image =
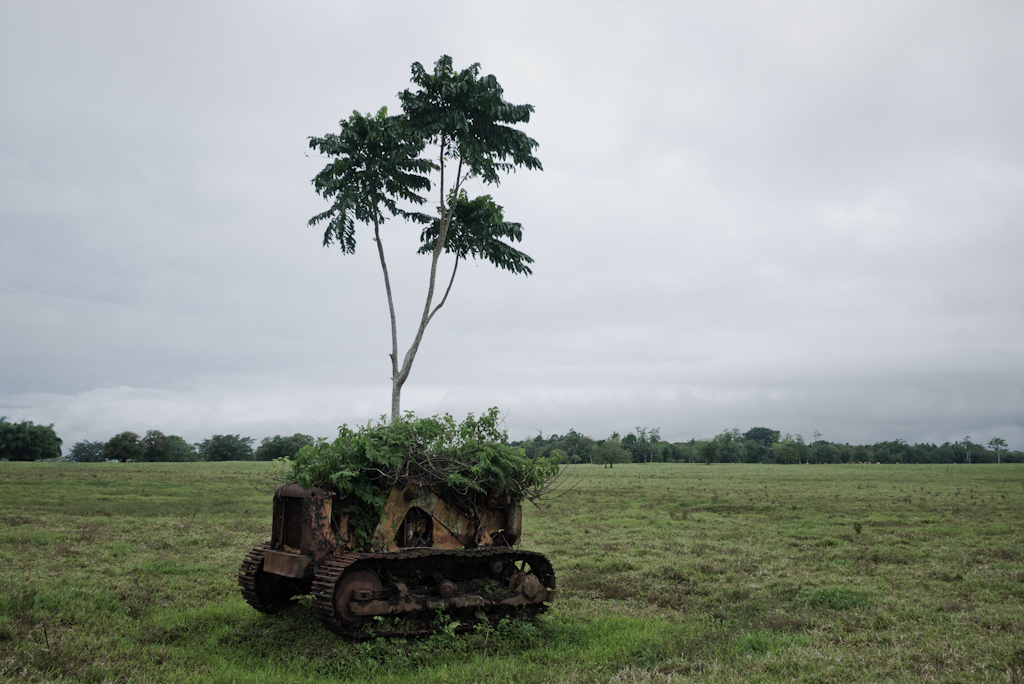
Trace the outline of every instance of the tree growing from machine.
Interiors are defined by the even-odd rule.
[[[464,187],[470,178],[481,184],[499,186],[502,175],[520,168],[541,170],[542,166],[533,153],[538,143],[513,126],[530,121],[533,105],[508,103],[494,75],[481,76],[479,63],[457,72],[450,56],[441,56],[430,73],[419,62],[412,64],[412,88],[399,92],[402,114],[389,115],[385,106],[374,115],[355,112],[340,124],[340,132],[309,139],[310,147],[332,159],[312,181],[316,191],[332,205],[309,221],[310,226],[324,225],[323,246],[337,243],[344,253],[355,253],[355,223],[372,226],[384,280],[390,316],[392,384],[391,422],[401,418],[401,390],[408,378],[426,327],[447,300],[460,262],[471,256],[516,274],[530,275],[532,258],[511,245],[522,240],[521,224],[505,221],[503,209],[487,194],[471,198]],[[419,253],[430,255],[431,262],[425,302],[413,339],[403,357],[399,358],[397,319],[381,229],[390,217],[421,225]],[[438,266],[442,253],[455,256],[443,295],[436,301]],[[428,193],[436,193],[437,213],[423,213],[417,209],[428,203]]]

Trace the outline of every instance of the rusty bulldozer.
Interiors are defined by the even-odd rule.
[[[424,486],[409,482],[392,487],[381,520],[369,542],[360,544],[347,514],[340,511],[336,494],[321,488],[304,488],[294,482],[280,487],[274,492],[271,540],[253,548],[243,561],[238,577],[244,599],[256,610],[273,615],[293,603],[298,596],[311,595],[313,612],[329,630],[356,639],[382,635],[414,635],[436,631],[440,625],[454,625],[460,631],[510,615],[532,616],[546,609],[555,594],[555,573],[544,554],[514,549],[521,536],[522,511],[520,505],[500,495],[470,506],[448,502]]]

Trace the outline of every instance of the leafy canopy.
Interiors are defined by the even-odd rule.
[[[479,76],[479,63],[457,72],[447,54],[437,61],[431,74],[418,62],[412,65],[414,88],[399,93],[403,114],[390,115],[384,106],[375,115],[356,112],[339,123],[341,131],[309,139],[310,148],[333,159],[313,180],[314,189],[333,205],[308,221],[312,227],[325,223],[323,241],[325,247],[337,242],[344,253],[355,253],[355,222],[378,226],[391,216],[431,225],[421,236],[421,253],[432,253],[442,225],[458,219],[460,227],[459,245],[445,242],[445,253],[486,258],[499,267],[518,273],[531,273],[523,264],[533,262],[527,255],[497,242],[502,237],[521,241],[521,224],[504,222],[501,208],[488,194],[471,201],[459,189],[465,180],[475,177],[488,184],[500,185],[500,175],[521,168],[541,170],[543,165],[533,153],[539,143],[512,125],[529,121],[533,105],[505,102],[502,88],[493,75]],[[434,186],[429,174],[439,171],[442,191],[450,194],[448,213],[442,200],[436,218],[411,209],[426,203],[425,193]],[[451,160],[457,165],[450,191],[444,186],[444,165]],[[486,234],[475,234],[477,227],[486,230]]]
[[[137,461],[143,459],[144,447],[138,434],[131,431],[125,431],[114,436],[104,445],[103,454],[104,459],[123,462]]]
[[[385,210],[392,216],[400,216],[423,222],[429,219],[421,214],[408,211],[399,205],[400,200],[421,206],[426,200],[419,191],[430,191],[430,180],[424,175],[436,167],[431,160],[419,157],[425,146],[424,140],[408,134],[405,117],[387,115],[387,107],[382,107],[375,116],[354,111],[348,120],[340,121],[341,133],[310,138],[310,148],[334,158],[313,180],[314,189],[324,198],[332,201],[331,208],[311,218],[308,225],[314,226],[327,221],[322,244],[328,246],[336,241],[344,253],[355,253],[355,222],[378,226],[386,220]]]
[[[199,458],[204,461],[219,461],[252,460],[253,456],[252,444],[255,438],[230,435],[214,435],[196,445]]]
[[[532,271],[528,264],[533,263],[533,258],[505,242],[519,242],[523,239],[521,223],[504,222],[503,208],[495,203],[490,195],[483,195],[471,200],[464,191],[451,201],[452,215],[443,249],[445,253],[454,254],[458,260],[469,256],[490,262],[498,267],[516,274],[532,275]],[[442,218],[437,218],[429,223],[422,231],[419,253],[425,254],[433,251],[442,228]]]
[[[72,462],[102,462],[104,459],[103,454],[104,442],[84,440],[74,444],[68,454],[67,459]]]
[[[419,61],[412,65],[412,81],[418,88],[404,90],[399,96],[410,130],[422,140],[440,146],[458,160],[467,173],[466,177],[478,177],[484,184],[500,184],[500,173],[508,173],[520,166],[541,171],[542,164],[533,154],[537,142],[511,125],[519,123],[528,123],[535,108],[530,104],[515,105],[504,100],[502,88],[494,75],[479,77],[480,65],[476,63],[461,71],[454,70],[451,56],[444,55],[434,64],[434,71],[429,74]]]
[[[557,460],[524,458],[522,449],[507,444],[507,434],[498,427],[499,415],[495,407],[477,418],[471,414],[459,424],[450,414],[417,419],[410,411],[397,421],[379,420],[355,431],[343,425],[336,440],[330,443],[323,439],[301,449],[292,464],[288,477],[305,487],[321,487],[338,492],[341,512],[349,514],[357,535],[363,543],[370,539],[383,516],[388,495],[394,486],[409,482],[427,487],[460,510],[472,512],[475,505],[493,499],[506,499],[511,503],[534,498],[558,473]]]
[[[0,457],[13,461],[32,461],[46,459],[56,459],[61,457],[61,450],[62,440],[57,436],[52,423],[48,426],[36,425],[31,421],[22,421],[18,423],[10,423],[4,419],[0,419]]]

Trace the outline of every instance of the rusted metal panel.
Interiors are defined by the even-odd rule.
[[[304,516],[308,522],[305,532],[308,532],[308,541],[305,533],[303,537],[303,553],[312,555],[318,564],[323,563],[338,553],[338,544],[332,524],[332,512],[334,495],[315,488],[310,494],[304,510]]]
[[[497,544],[513,545],[519,541],[521,530],[521,508],[502,499],[493,500],[498,506],[479,506],[476,511],[479,520],[474,520],[456,509],[427,488],[412,483],[393,488],[385,506],[385,515],[374,536],[374,547],[393,551],[403,547],[403,542],[396,538],[411,509],[418,508],[430,516],[433,524],[432,537],[432,547],[450,550],[465,547],[483,547]]]
[[[434,522],[434,528],[433,532],[434,544],[435,548],[459,548],[465,546],[471,546],[470,540],[475,539],[476,523],[460,513],[431,493],[431,495],[437,502],[432,515]]]
[[[291,497],[306,498],[314,490],[301,487],[302,486],[295,482],[291,482],[281,486],[275,490],[274,495],[276,497],[286,496]]]
[[[509,545],[515,545],[519,543],[521,537],[522,525],[522,508],[520,504],[510,503],[506,509],[506,516],[505,531]]]
[[[392,550],[400,549],[396,536],[403,521],[411,508],[418,508],[430,515],[433,521],[433,546],[437,548],[459,548],[470,545],[476,534],[476,523],[460,513],[439,498],[435,493],[424,487],[411,483],[401,487],[393,488],[386,503],[384,519],[375,532],[374,540],[377,547]]]
[[[305,578],[311,574],[310,564],[312,560],[310,556],[273,550],[264,551],[263,570],[276,575],[293,578]]]
[[[334,529],[335,537],[336,538],[340,549],[346,552],[353,551],[355,547],[355,537],[350,522],[350,514],[344,513],[337,517],[337,523]]]

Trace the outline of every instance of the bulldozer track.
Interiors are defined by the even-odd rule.
[[[483,613],[489,620],[496,620],[514,610],[533,616],[545,610],[546,604],[554,595],[555,577],[551,564],[543,554],[504,547],[490,547],[473,549],[450,549],[422,548],[391,552],[373,552],[342,555],[321,564],[312,585],[312,611],[327,628],[336,633],[352,638],[367,638],[379,636],[411,636],[433,633],[444,627],[436,622],[436,615],[422,615],[419,611],[412,613],[401,613],[383,624],[373,620],[350,621],[338,614],[334,600],[336,588],[346,573],[367,569],[384,576],[398,575],[431,574],[439,567],[460,570],[472,577],[474,564],[492,563],[527,564],[547,590],[545,601],[515,607],[497,604],[480,606],[475,614]],[[465,631],[481,620],[471,618],[459,620],[455,631]]]
[[[271,547],[269,541],[253,547],[243,561],[238,576],[238,581],[242,595],[246,602],[258,611],[267,614],[275,614],[295,603],[293,597],[308,592],[308,581],[305,587],[299,582],[266,574],[262,569],[265,551]]]
[[[271,542],[265,542],[252,548],[243,561],[238,577],[238,581],[241,588],[241,593],[248,604],[260,612],[271,614],[278,611],[268,604],[258,595],[256,584],[257,574],[261,571],[264,557],[264,551],[269,548]]]

